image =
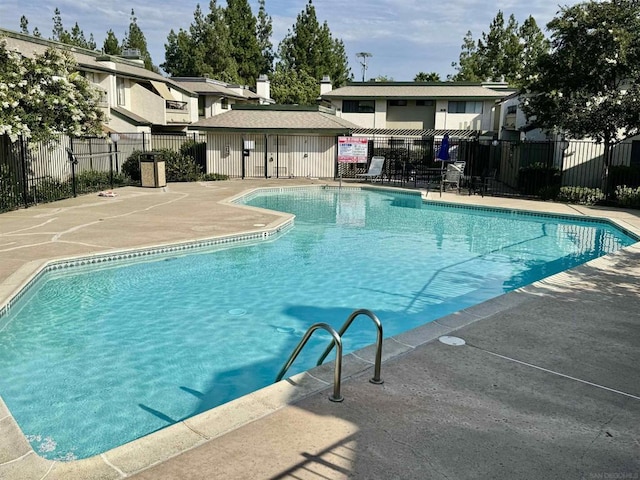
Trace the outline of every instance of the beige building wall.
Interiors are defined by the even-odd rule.
[[[155,124],[166,125],[165,104],[165,100],[161,97],[153,93],[136,83],[129,88],[125,90],[129,92],[130,102],[130,111],[146,119]]]
[[[244,162],[244,175],[248,177],[265,177],[265,171],[268,177],[294,177],[333,178],[335,170],[336,148],[336,136],[263,134],[259,133],[245,134],[235,133],[229,134],[207,133],[207,173],[218,173],[238,177],[242,176]],[[244,142],[253,142],[253,149],[249,149],[249,157],[243,157]]]
[[[434,128],[435,122],[435,102],[431,105],[418,106],[416,100],[407,100],[407,106],[401,106],[387,105],[386,128],[395,129],[430,129]]]

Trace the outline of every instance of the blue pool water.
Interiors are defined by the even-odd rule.
[[[382,321],[386,336],[391,336],[618,249],[637,241],[606,223],[423,203],[418,196],[388,192],[327,189],[295,189],[277,193],[264,193],[247,200],[247,204],[296,214],[295,226],[276,239],[238,247],[219,247],[188,255],[160,256],[142,262],[46,273],[0,321],[0,394],[36,451],[46,458],[68,460],[97,454],[272,383],[283,363],[311,323],[324,321],[338,328],[355,308],[372,309]],[[375,332],[368,319],[356,320],[345,339],[346,352],[375,342]],[[330,338],[318,333],[307,346],[289,374],[312,367]]]

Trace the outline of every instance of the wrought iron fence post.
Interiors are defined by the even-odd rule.
[[[28,208],[28,201],[27,178],[26,157],[24,141],[25,142],[24,136],[19,136],[20,150],[21,167],[22,179],[22,187],[23,203],[26,208]]]
[[[109,152],[110,172],[110,185],[112,189],[114,188],[113,171],[113,166],[114,168],[113,161],[112,149],[112,145],[113,144],[109,143]]]
[[[70,140],[70,147],[66,148],[68,156],[68,159],[71,165],[72,179],[72,192],[74,199],[77,195],[76,188],[76,184],[75,167],[78,162],[74,156],[72,148],[73,144]]]
[[[74,199],[77,195],[77,187],[75,167],[78,162],[73,155],[73,137],[69,137],[70,146],[69,155],[69,159],[71,163],[72,183],[72,192]]]

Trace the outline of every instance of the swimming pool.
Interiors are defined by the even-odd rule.
[[[446,206],[422,203],[418,196],[387,193],[327,190],[271,192],[248,200],[248,204],[295,211],[297,226],[274,241],[235,248],[217,248],[194,255],[165,254],[143,264],[72,268],[45,274],[0,322],[0,392],[37,452],[49,458],[87,457],[270,383],[310,322],[326,321],[338,327],[353,309],[363,307],[376,311],[389,336],[533,281],[531,273],[547,275],[635,241],[606,224]],[[348,350],[374,342],[375,335],[367,321],[362,332],[353,329],[345,340]],[[303,369],[307,360],[314,364],[327,339],[317,340],[296,366]],[[264,346],[248,337],[254,333]],[[223,338],[232,333],[237,334],[233,341]]]

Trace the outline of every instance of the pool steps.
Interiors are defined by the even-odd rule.
[[[334,386],[332,395],[329,396],[329,400],[335,402],[342,402],[344,399],[341,394],[342,345],[342,337],[348,329],[356,317],[360,315],[366,315],[373,321],[376,326],[377,331],[376,352],[374,367],[374,376],[370,379],[370,383],[377,384],[384,383],[380,376],[381,367],[383,336],[383,328],[381,323],[377,316],[369,310],[365,309],[359,309],[352,312],[338,332],[327,324],[322,322],[311,325],[295,348],[290,356],[283,366],[276,378],[275,383],[279,382],[284,376],[306,344],[309,339],[316,330],[323,329],[330,333],[333,339],[318,360],[317,366],[320,366],[324,360],[334,347],[336,348],[336,358],[335,362],[333,384]]]

